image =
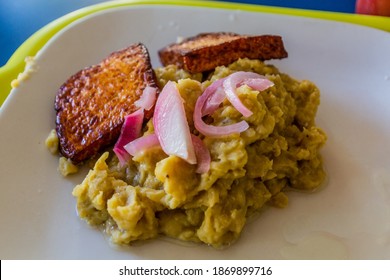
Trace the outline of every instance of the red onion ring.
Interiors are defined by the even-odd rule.
[[[121,165],[124,165],[130,158],[128,154],[123,147],[128,143],[139,137],[141,132],[144,116],[144,109],[139,109],[126,117],[122,126],[120,135],[115,145],[113,150],[117,156],[119,160]]]

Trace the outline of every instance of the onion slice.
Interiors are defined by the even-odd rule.
[[[202,116],[211,115],[219,106],[225,99],[226,95],[222,87],[223,83],[226,78],[222,78],[215,81],[210,85],[206,88],[203,94],[207,95],[207,100],[206,100],[202,109]]]
[[[207,136],[216,137],[224,136],[236,133],[241,133],[250,127],[246,121],[242,121],[231,125],[223,126],[215,126],[206,124],[201,117],[212,114],[227,97],[230,102],[244,117],[248,117],[252,115],[252,112],[242,103],[237,94],[236,88],[244,84],[245,84],[255,90],[262,91],[274,85],[272,82],[265,77],[256,73],[239,71],[232,74],[224,78],[214,81],[197,100],[193,116],[196,129],[201,133]]]
[[[117,156],[119,160],[121,165],[123,165],[130,159],[129,155],[123,147],[128,143],[139,137],[141,132],[144,116],[144,111],[142,108],[125,117],[124,123],[122,126],[120,135],[115,145],[113,150]]]
[[[274,83],[266,78],[264,77],[262,78],[255,78],[245,79],[239,86],[244,84],[255,90],[259,91],[263,91],[274,85]]]
[[[136,101],[134,103],[137,107],[142,108],[148,111],[149,110],[152,108],[155,103],[157,94],[157,90],[155,87],[147,86],[146,86],[140,98]]]
[[[124,148],[129,155],[136,156],[142,152],[155,147],[161,147],[157,137],[154,133],[152,134],[144,135],[132,141],[124,146]],[[201,139],[195,135],[191,134],[191,139],[193,144],[196,157],[197,161],[197,167],[196,172],[201,174],[208,172],[210,167],[211,157],[209,151]]]
[[[203,142],[200,138],[192,134],[191,133],[192,142],[194,146],[196,156],[197,160],[197,166],[196,173],[207,173],[210,168],[211,157],[209,151]]]
[[[183,101],[177,88],[176,83],[169,81],[164,87],[160,93],[156,103],[154,112],[153,123],[156,135],[165,153],[169,155],[175,155],[185,160],[191,164],[197,163],[188,123],[186,117]]]
[[[124,146],[125,151],[129,154],[133,156],[135,156],[141,152],[149,149],[155,147],[160,146],[160,144],[156,134],[152,133],[154,134],[150,134],[142,136],[130,142]]]
[[[274,84],[263,76],[256,73],[250,72],[239,71],[230,75],[224,80],[223,85],[224,91],[225,89],[226,96],[230,102],[244,117],[250,117],[253,113],[242,103],[237,94],[236,89],[240,84],[246,84],[252,88],[254,85],[254,89],[261,91],[266,89]]]
[[[193,116],[195,128],[204,135],[214,137],[219,137],[229,135],[235,133],[240,133],[244,131],[249,128],[249,126],[246,121],[242,121],[231,125],[221,126],[217,126],[209,125],[204,122],[202,118],[205,114],[201,111],[206,110],[211,114],[211,108],[217,109],[215,108],[219,107],[214,105],[207,106],[207,103],[211,98],[219,87],[213,85],[212,83],[197,100],[195,107]],[[220,86],[222,85],[223,81],[217,79],[214,83]],[[210,91],[208,89],[211,87]]]

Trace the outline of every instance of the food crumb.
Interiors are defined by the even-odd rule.
[[[278,208],[286,208],[288,205],[288,198],[286,194],[282,192],[280,192],[273,196],[271,201],[273,206],[274,206]]]
[[[58,153],[59,140],[56,132],[55,129],[52,129],[49,134],[45,141],[45,144],[48,150],[54,155]]]
[[[23,72],[18,74],[18,77],[11,82],[11,86],[12,88],[16,88],[20,86],[21,82],[22,82],[29,79],[31,74],[37,71],[37,66],[35,61],[35,57],[31,56],[27,56],[25,59],[25,68]]]
[[[59,161],[59,165],[58,169],[62,176],[66,177],[67,176],[78,172],[78,167],[75,165],[68,159],[64,157],[60,157]]]

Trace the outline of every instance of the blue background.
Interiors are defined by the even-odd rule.
[[[16,49],[30,36],[42,27],[54,20],[68,13],[81,8],[87,6],[107,1],[108,0],[0,0],[0,66],[4,65]],[[343,12],[350,13],[354,13],[355,0],[259,0],[255,1],[247,0],[241,0],[231,1],[227,0],[226,2],[236,2],[276,6],[295,8],[319,10]]]

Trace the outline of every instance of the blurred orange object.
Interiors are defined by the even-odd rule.
[[[375,15],[386,16],[390,16],[390,0],[356,0],[355,12],[361,14]]]

